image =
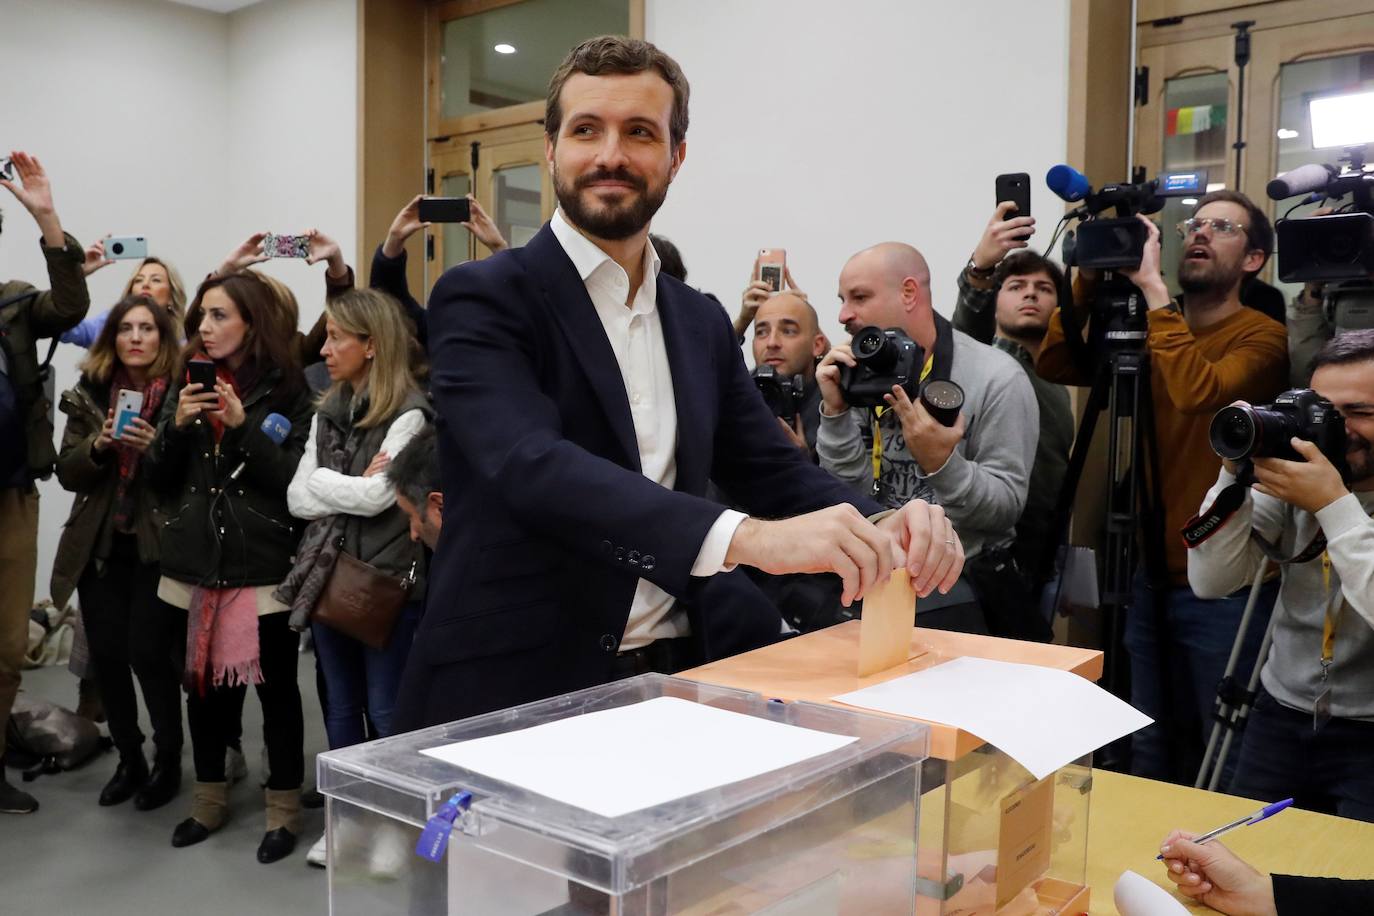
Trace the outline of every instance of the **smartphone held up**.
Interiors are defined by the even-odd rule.
[[[755,279],[767,284],[773,293],[780,292],[783,286],[786,269],[785,250],[777,247],[777,249],[761,249],[756,260]]]

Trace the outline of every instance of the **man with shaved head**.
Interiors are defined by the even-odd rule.
[[[967,554],[963,599],[975,599],[988,633],[1014,638],[1047,640],[1049,626],[1029,605],[1023,580],[1010,549],[1024,504],[1040,426],[1037,402],[1023,371],[1012,357],[953,328],[933,307],[928,266],[921,253],[909,245],[889,241],[857,253],[846,264],[839,279],[840,319],[851,336],[866,326],[903,330],[923,349],[925,361],[920,379],[950,379],[964,391],[964,406],[954,425],[946,428],[901,387],[894,386],[884,407],[851,409],[840,383],[840,367],[857,365],[849,344],[834,347],[816,370],[822,405],[817,448],[822,467],[893,508],[919,498],[941,505],[959,533]],[[971,629],[966,608],[942,609],[937,601],[922,601],[921,614],[938,610],[952,627]],[[952,592],[946,599],[956,605],[960,596]]]
[[[771,296],[760,305],[754,319],[753,355],[756,366],[770,365],[781,375],[790,377],[801,376],[803,381],[803,396],[798,406],[795,422],[791,425],[779,418],[779,423],[791,442],[814,460],[816,456],[816,441],[820,420],[820,397],[815,378],[817,361],[829,350],[828,340],[820,330],[818,316],[802,292],[788,290]]]

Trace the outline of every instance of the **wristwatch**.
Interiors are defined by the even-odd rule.
[[[973,277],[985,281],[990,280],[995,272],[996,267],[981,268],[977,267],[973,258],[971,256],[964,270]]]

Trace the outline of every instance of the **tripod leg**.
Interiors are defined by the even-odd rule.
[[[1255,696],[1260,683],[1262,669],[1272,648],[1273,633],[1278,614],[1273,614],[1268,621],[1259,651],[1247,685],[1247,692],[1232,712],[1231,721],[1223,741],[1217,762],[1214,767],[1208,789],[1217,790],[1224,765],[1235,737],[1244,730],[1252,704],[1250,698]]]
[[[1264,562],[1257,571],[1247,600],[1219,690],[1214,712],[1215,716],[1205,753],[1194,786],[1201,789],[1207,781],[1213,753],[1223,731],[1230,732],[1234,725],[1231,715],[1232,709],[1226,698],[1224,688],[1234,676],[1263,583],[1268,564]],[[1225,758],[1225,749],[1230,744],[1224,744],[1221,756],[1216,762],[1211,788],[1215,788],[1215,783],[1219,778]]]

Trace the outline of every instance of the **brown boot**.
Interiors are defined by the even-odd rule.
[[[265,790],[266,813],[266,832],[257,852],[258,861],[265,864],[277,861],[287,856],[294,850],[297,838],[301,832],[301,791],[297,788],[292,790]]]
[[[204,782],[196,781],[194,785],[191,816],[184,820],[173,830],[172,845],[179,848],[199,843],[221,827],[227,818],[228,798],[228,782]]]

